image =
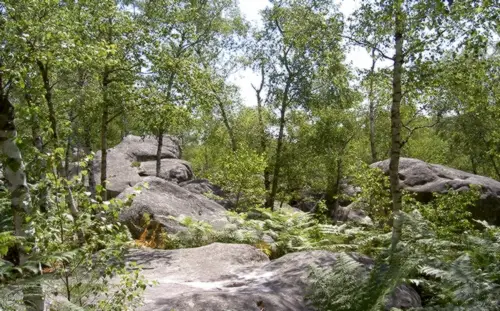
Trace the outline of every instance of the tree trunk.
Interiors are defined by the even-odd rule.
[[[160,127],[157,138],[158,144],[157,148],[156,161],[156,177],[160,177],[161,167],[161,152],[163,145],[163,136],[165,131],[164,127],[164,123],[163,121]],[[174,81],[176,75],[175,72],[171,72],[168,82],[167,88],[166,103],[169,104],[171,99],[172,90]]]
[[[14,108],[8,98],[8,94],[3,93],[4,87],[1,74],[0,75],[0,154],[2,154],[4,174],[11,196],[11,207],[14,218],[14,231],[15,235],[22,238],[26,236],[24,223],[25,215],[31,211],[30,196],[22,156],[20,150],[16,144],[17,134],[14,121]],[[34,311],[40,311],[44,310],[44,304],[42,288],[38,283],[32,287],[25,289],[23,293],[23,299],[27,310]],[[17,245],[17,256],[16,261],[20,267],[25,264],[27,257],[21,245]]]
[[[58,147],[58,141],[59,139],[57,125],[57,120],[54,106],[52,98],[52,88],[50,84],[49,75],[49,68],[48,64],[44,64],[42,61],[38,60],[36,61],[42,76],[45,93],[44,96],[46,100],[47,105],[49,112],[49,119],[53,133],[54,145]]]
[[[341,153],[337,159],[337,174],[334,195],[337,196],[340,194],[341,190],[342,169],[343,165],[343,154]],[[333,212],[337,211],[339,207],[339,198],[337,197],[334,202],[333,207]]]
[[[33,102],[31,93],[31,82],[28,77],[25,82],[24,97],[27,105],[32,112],[30,122],[31,120],[31,126],[32,138],[33,144],[37,150],[41,153],[43,152],[43,140],[41,136],[40,123],[39,117],[37,112],[34,112]]]
[[[498,180],[500,180],[500,171],[496,163],[494,156],[491,153],[490,155],[490,159],[495,172]]]
[[[110,82],[109,79],[109,68],[106,66],[103,73],[102,80],[102,88],[103,96],[102,107],[101,130],[101,152],[100,175],[100,184],[103,188],[101,195],[103,201],[107,201],[106,179],[107,181],[107,148],[108,150],[107,141],[108,124],[109,114],[109,108],[108,87]]]
[[[70,167],[72,148],[71,135],[72,134],[68,135],[66,143],[65,157],[64,170],[64,174],[65,178],[69,179],[70,177]]]
[[[228,133],[230,139],[231,147],[233,153],[236,153],[237,149],[237,145],[234,133],[231,125],[230,124],[227,114],[224,107],[224,104],[217,94],[216,96],[215,94],[218,103],[219,109],[220,109],[224,124]]]
[[[91,198],[95,198],[96,193],[96,183],[94,171],[94,163],[93,159],[92,159],[87,162],[88,182],[88,190],[91,194]],[[86,132],[84,141],[85,147],[85,152],[88,156],[92,151],[91,136],[89,132]]]
[[[372,49],[372,64],[369,76],[370,81],[369,82],[369,124],[370,136],[371,158],[371,162],[373,163],[377,162],[377,156],[375,136],[375,102],[373,93],[374,93],[373,87],[374,81],[374,73],[376,62],[375,53],[375,49]]]
[[[163,143],[163,131],[161,128],[158,132],[157,141],[158,142],[156,158],[156,177],[160,177],[161,169],[161,158]]]
[[[121,134],[122,139],[129,135],[130,131],[129,130],[129,124],[127,114],[124,112],[122,116],[122,136]]]
[[[329,211],[329,215],[333,216],[335,209],[336,183],[337,185],[336,179],[333,174],[329,174],[328,178],[327,179],[327,185],[325,195],[325,203]]]
[[[274,202],[276,197],[278,185],[280,169],[281,167],[281,156],[283,145],[284,132],[285,122],[285,118],[288,101],[288,94],[291,84],[290,78],[288,79],[285,87],[280,112],[280,117],[279,126],[280,124],[279,133],[277,143],[275,159],[275,164],[273,174],[271,193],[267,198],[265,205],[269,209],[274,210]]]
[[[477,175],[478,174],[477,169],[477,165],[475,160],[473,156],[471,155],[469,155],[470,161],[471,161],[471,165],[473,173]]]
[[[393,88],[391,114],[391,148],[389,172],[390,178],[390,184],[392,200],[393,222],[393,226],[391,242],[391,254],[394,254],[401,237],[402,231],[402,221],[400,213],[402,205],[402,198],[399,180],[399,167],[401,143],[401,120],[400,109],[402,97],[402,90],[403,54],[403,44],[404,40],[403,35],[404,29],[403,24],[401,3],[395,9],[395,52],[393,74]]]
[[[263,118],[263,102],[262,98],[261,93],[264,87],[265,79],[265,70],[264,66],[261,66],[261,83],[258,89],[254,87],[256,93],[257,101],[257,107],[258,119],[260,135],[260,154],[266,157],[267,149],[267,140]],[[271,187],[270,172],[270,167],[268,161],[266,161],[266,166],[264,170],[264,188],[268,194]]]

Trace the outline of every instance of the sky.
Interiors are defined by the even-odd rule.
[[[242,70],[234,74],[231,78],[231,82],[233,82],[239,86],[242,99],[244,104],[248,106],[256,106],[256,99],[255,92],[251,85],[259,85],[260,81],[260,77],[249,69],[246,70]],[[246,18],[248,20],[254,23],[258,23],[260,19],[259,12],[269,4],[268,0],[240,0],[240,8],[241,12]],[[370,55],[366,49],[357,47],[359,48],[354,48],[347,52],[346,59],[346,63],[351,63],[354,67],[362,69],[370,69],[372,62]],[[359,3],[358,0],[336,0],[337,3],[340,3],[340,11],[346,16],[350,15],[357,7]]]

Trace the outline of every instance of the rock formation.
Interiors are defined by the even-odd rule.
[[[411,158],[400,158],[400,164],[399,175],[401,187],[406,190],[416,194],[417,201],[428,202],[432,199],[432,193],[446,193],[451,189],[458,191],[469,191],[472,185],[476,185],[480,187],[481,195],[476,205],[470,208],[474,218],[485,220],[493,224],[500,225],[500,182],[490,178],[469,173],[459,170],[436,164],[430,164],[420,160]],[[371,167],[381,169],[385,174],[389,174],[389,160],[385,160],[371,165]]]
[[[305,298],[310,280],[309,276],[311,267],[327,269],[336,263],[338,254],[327,251],[312,251],[292,253],[271,261],[260,250],[248,245],[215,243],[204,247],[174,250],[155,250],[149,249],[131,250],[127,260],[136,262],[144,267],[143,275],[149,280],[156,280],[158,285],[148,288],[145,293],[145,305],[139,310],[158,311],[182,310],[187,311],[223,310],[242,311],[303,311],[314,310],[309,302]],[[387,303],[387,311],[392,307],[404,308],[421,306],[420,296],[409,286],[399,286]]]

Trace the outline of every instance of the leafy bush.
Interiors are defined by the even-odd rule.
[[[208,178],[216,184],[222,187],[223,190],[234,197],[234,201],[235,209],[242,210],[246,210],[252,208],[261,204],[265,195],[265,190],[263,186],[262,178],[266,163],[264,157],[247,147],[243,146],[239,146],[238,150],[234,152],[228,152],[217,159],[214,166],[208,173]]]
[[[368,164],[361,162],[356,165],[349,168],[349,175],[352,176],[352,183],[361,189],[355,196],[353,201],[362,203],[363,206],[366,206],[366,211],[369,216],[379,228],[384,228],[386,231],[390,231],[389,221],[392,217],[392,200],[390,196],[389,187],[389,181],[387,176],[385,176],[381,170],[377,168],[371,168]]]
[[[405,196],[405,206],[412,208],[416,208],[421,212],[422,216],[430,222],[432,228],[440,238],[454,240],[459,237],[465,232],[470,232],[474,231],[476,226],[474,223],[470,209],[479,199],[480,193],[477,187],[472,186],[470,191],[463,191],[459,192],[455,190],[451,189],[445,194],[433,194],[433,200],[425,204],[417,202],[408,195]]]
[[[140,269],[128,266],[124,261],[124,254],[130,246],[130,238],[127,228],[118,221],[119,210],[129,202],[122,202],[116,199],[104,202],[98,197],[93,200],[83,186],[82,175],[77,176],[70,180],[58,176],[56,168],[60,165],[59,161],[62,153],[57,153],[45,159],[50,172],[45,174],[45,179],[31,187],[34,210],[26,220],[30,227],[30,233],[25,239],[18,241],[29,256],[25,265],[17,266],[5,260],[0,262],[0,293],[7,296],[0,299],[0,309],[17,310],[21,308],[19,297],[8,293],[24,291],[25,295],[32,288],[38,287],[39,293],[43,288],[45,299],[52,300],[53,296],[66,297],[67,305],[82,307],[86,310],[134,310],[141,302],[141,294],[147,284],[140,274]],[[42,205],[47,208],[42,212],[38,207]]]

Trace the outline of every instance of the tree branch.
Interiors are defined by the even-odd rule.
[[[393,60],[394,62],[394,57],[390,57],[388,56],[374,44],[371,43],[367,41],[361,41],[356,39],[349,36],[341,35],[341,37],[352,41],[362,46],[371,48],[372,49],[376,51],[383,57],[389,60]]]
[[[124,112],[123,110],[117,113],[107,120],[107,122],[108,124],[118,117],[119,116],[123,114]]]
[[[422,126],[418,126],[414,128],[410,128],[408,125],[404,124],[402,124],[403,127],[409,131],[409,133],[407,137],[401,143],[401,148],[406,145],[411,137],[415,131],[422,129],[428,128],[432,128],[437,125],[440,121],[440,120],[439,116],[438,118],[434,123]]]

